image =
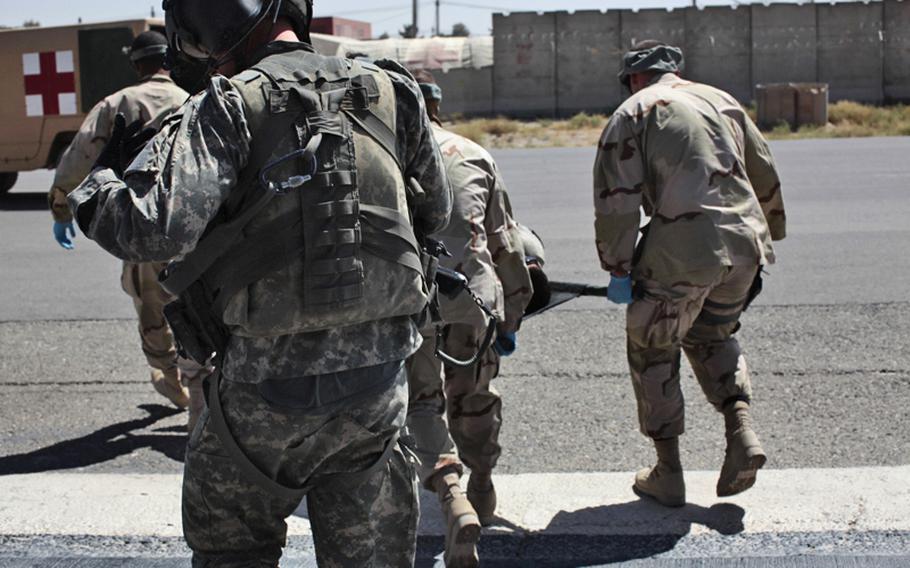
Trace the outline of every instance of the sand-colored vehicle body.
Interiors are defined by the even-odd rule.
[[[89,111],[104,97],[135,82],[137,78],[128,56],[129,47],[137,34],[150,29],[163,31],[162,20],[146,19],[53,27],[23,28],[0,31],[0,69],[4,70],[0,84],[0,194],[14,185],[17,172],[55,167],[60,157],[71,141]]]

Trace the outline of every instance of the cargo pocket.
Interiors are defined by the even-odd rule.
[[[636,300],[629,306],[627,314],[627,332],[629,340],[640,347],[654,349],[666,348],[678,343],[684,334],[682,327],[685,313],[686,301],[671,301],[651,295],[646,292],[641,299]]]

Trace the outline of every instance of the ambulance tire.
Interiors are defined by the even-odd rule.
[[[0,196],[2,196],[9,192],[15,185],[17,181],[18,176],[18,172],[0,172]]]

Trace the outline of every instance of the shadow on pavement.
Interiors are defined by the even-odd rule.
[[[183,462],[186,440],[185,432],[181,427],[179,435],[164,433],[133,435],[134,431],[145,429],[159,421],[183,412],[177,409],[160,405],[147,404],[137,407],[148,413],[147,417],[127,421],[105,427],[85,436],[63,441],[31,452],[0,457],[0,475],[26,474],[85,467],[109,461],[143,448],[150,448],[163,454],[174,461]]]
[[[6,194],[0,198],[0,211],[23,211],[46,210],[48,209],[47,193],[31,192],[29,193],[20,193]]]
[[[676,509],[666,508],[649,499],[641,499],[626,503],[581,509],[576,511],[558,513],[540,535],[544,537],[552,535],[541,542],[544,547],[541,552],[552,547],[552,542],[561,534],[578,535],[567,540],[572,540],[572,558],[584,564],[593,563],[612,563],[652,557],[672,550],[680,540],[690,532],[693,524],[704,526],[723,535],[732,536],[743,532],[745,510],[736,505],[727,503],[716,504],[708,508],[692,504]]]
[[[544,530],[526,533],[519,525],[505,519],[497,518],[494,530],[483,534],[478,547],[483,566],[494,568],[524,568],[531,565],[537,568],[602,565],[649,558],[673,550],[681,539],[690,533],[693,524],[704,526],[723,535],[731,536],[743,533],[745,510],[735,504],[721,503],[707,508],[692,504],[678,509],[665,508],[646,498],[626,503],[559,512]],[[444,543],[440,536],[421,535],[418,540],[418,558],[416,566],[420,568],[440,567]]]

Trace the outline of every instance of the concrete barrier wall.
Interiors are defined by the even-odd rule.
[[[778,4],[769,6],[755,5],[751,6],[752,64],[752,77],[754,84],[762,84],[796,82],[817,82],[817,38],[816,13],[814,5],[792,5]]]
[[[619,61],[622,55],[620,32],[620,16],[618,12],[603,12],[595,11],[556,12],[556,80],[557,113],[562,116],[571,116],[580,112],[605,112],[616,107],[622,99],[621,87],[616,79]]]
[[[685,10],[643,10],[639,11],[623,10],[621,14],[621,28],[622,46],[624,50],[641,41],[651,39],[657,39],[675,45],[681,46],[685,45],[686,27]],[[618,68],[618,60],[614,66]]]
[[[435,79],[443,91],[443,102],[441,108],[443,115],[488,116],[493,114],[493,65],[478,69],[472,69],[466,68],[434,73]]]
[[[882,3],[847,3],[843,4],[816,4],[818,28],[818,76],[820,81],[829,83],[832,100],[845,99],[867,102],[881,102],[883,98],[883,52]]]
[[[910,1],[887,0],[884,5],[884,93],[885,101],[890,102],[895,101],[910,102]]]
[[[751,38],[751,14],[749,8],[741,6],[739,8],[719,7],[685,11],[685,41],[683,45],[686,61],[685,76],[692,80],[713,85],[724,85],[724,89],[740,100],[751,100],[753,92]]]
[[[518,12],[505,16],[498,14],[494,15],[494,110],[516,116],[524,116],[541,114],[553,115],[557,112],[555,54],[556,17],[554,13],[541,14],[530,12]]]
[[[493,112],[517,116],[539,116],[570,115],[581,111],[600,112],[614,109],[624,97],[614,79],[623,51],[635,42],[655,38],[686,49],[686,76],[725,89],[746,104],[754,99],[754,85],[781,82],[829,82],[832,101],[846,99],[877,103],[887,100],[910,100],[910,0],[886,0],[866,2],[839,2],[835,4],[753,4],[736,7],[687,8],[672,10],[600,11],[494,14]]]

